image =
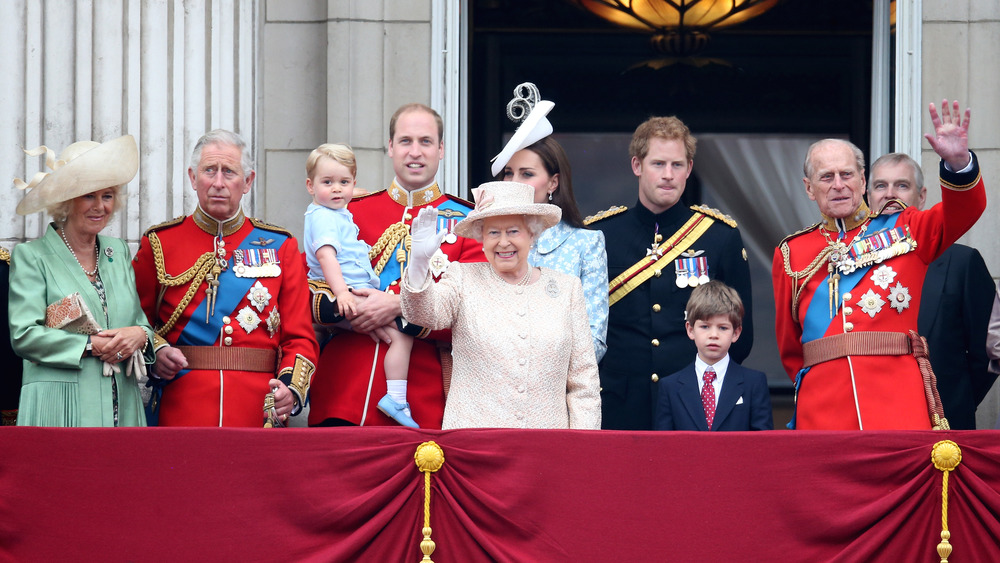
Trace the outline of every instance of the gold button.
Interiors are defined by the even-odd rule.
[[[394,286],[398,285],[398,281],[393,281],[388,285],[393,286]]]
[[[847,322],[848,323],[844,323],[844,329],[847,333],[852,331],[854,327],[853,323]]]
[[[225,326],[224,330],[225,334],[230,335],[233,333],[233,327],[231,326]]]
[[[223,322],[224,324],[228,324],[232,321],[231,320],[229,316],[224,316],[223,318]]]
[[[853,309],[850,307],[845,306],[843,310],[845,315],[850,315],[853,313]]]
[[[662,307],[658,304],[654,304],[652,307],[653,312],[660,312],[661,308]]]
[[[842,298],[844,301],[848,301],[852,298],[852,294],[850,293],[844,293],[842,297]]]
[[[231,337],[228,336],[224,338],[224,345],[229,346],[233,345],[232,344],[232,337]]]
[[[404,220],[408,221],[412,220],[412,215],[408,212],[404,214]]]
[[[657,339],[652,339],[651,343],[654,347],[658,347],[660,344],[659,340]]]
[[[651,381],[655,383],[658,382],[659,378],[657,374],[655,372],[651,377]]]
[[[662,273],[662,270],[658,269],[654,271],[655,278],[656,277],[660,277]]]

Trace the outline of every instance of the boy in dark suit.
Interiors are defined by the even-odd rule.
[[[654,430],[746,431],[753,430],[773,430],[773,422],[770,397],[765,374],[741,366],[729,358],[729,347],[740,337],[744,309],[741,299],[735,290],[721,282],[713,280],[694,288],[686,307],[686,328],[688,336],[694,341],[698,351],[695,361],[680,371],[669,376],[661,383],[655,415]]]

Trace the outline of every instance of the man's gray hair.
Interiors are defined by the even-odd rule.
[[[869,175],[873,176],[875,171],[879,166],[886,165],[894,165],[902,163],[906,164],[911,168],[916,185],[915,184],[914,189],[919,192],[924,186],[924,177],[919,163],[907,154],[898,152],[894,153],[887,153],[876,160],[871,166]],[[872,185],[871,178],[869,178],[869,189],[872,189]]]
[[[244,177],[248,176],[254,169],[254,165],[249,146],[242,136],[234,132],[223,129],[216,129],[206,133],[197,141],[192,152],[190,164],[191,169],[197,173],[201,158],[203,148],[208,145],[215,144],[234,146],[240,149],[241,153],[241,165]]]
[[[812,155],[815,150],[827,144],[840,144],[849,147],[852,151],[854,155],[858,172],[863,175],[865,168],[865,161],[863,153],[856,145],[847,140],[834,138],[828,138],[813,143],[808,149],[804,163],[803,170],[806,178],[811,178],[814,171],[812,165]]]

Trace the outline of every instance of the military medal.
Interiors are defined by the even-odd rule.
[[[252,305],[256,308],[258,312],[263,312],[264,309],[268,304],[271,298],[268,288],[264,286],[258,281],[254,285],[250,290],[247,296]]]
[[[902,313],[904,309],[908,308],[910,303],[911,297],[908,288],[902,286],[900,282],[897,282],[895,286],[891,288],[889,293],[890,307],[896,309],[898,313]]]
[[[447,217],[439,215],[438,220],[438,231],[444,230],[448,232],[444,238],[444,243],[449,244],[454,244],[457,240],[457,236],[453,233],[454,228],[458,221],[457,219]]]
[[[277,305],[271,311],[267,318],[266,323],[267,329],[271,338],[273,338],[278,331],[280,324],[280,316],[278,312]]]
[[[658,223],[655,224],[653,242],[648,250],[647,248],[646,254],[649,258],[651,262],[656,262],[664,253],[664,251],[658,247],[663,237],[658,233]]]
[[[238,278],[267,278],[280,276],[281,272],[275,249],[266,249],[239,249],[234,251],[234,272]]]
[[[687,287],[688,273],[685,267],[685,261],[682,259],[676,259],[674,263],[676,274],[676,287],[681,288]]]
[[[865,294],[863,294],[857,303],[865,314],[868,314],[872,319],[882,308],[886,302],[870,288]]]
[[[236,318],[241,327],[245,330],[247,335],[260,325],[261,320],[255,311],[249,306],[244,306],[237,314]]]
[[[709,283],[710,279],[708,275],[708,269],[707,256],[703,256],[698,258],[697,257],[698,264],[699,280],[698,278],[699,284],[704,284]]]
[[[893,270],[890,266],[882,265],[873,272],[870,278],[874,284],[882,289],[888,289],[889,285],[893,282],[897,274]]]

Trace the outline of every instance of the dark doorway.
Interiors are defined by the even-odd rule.
[[[468,187],[489,180],[489,163],[515,129],[504,113],[514,87],[525,81],[537,84],[542,98],[556,103],[548,117],[555,130],[554,136],[567,150],[573,169],[574,191],[584,216],[615,205],[635,205],[638,185],[629,167],[628,142],[635,127],[651,115],[678,115],[698,137],[720,134],[848,138],[868,153],[871,94],[872,0],[784,0],[759,17],[713,34],[706,48],[690,59],[667,61],[650,47],[649,35],[619,28],[565,0],[470,0]],[[748,246],[754,289],[755,350],[745,363],[768,374],[775,397],[775,425],[788,422],[780,407],[791,383],[780,366],[774,336],[774,308],[770,274],[771,253],[783,235],[807,225],[802,223],[777,235],[751,231],[753,210],[705,190],[698,176],[714,164],[699,150],[683,203],[707,202],[736,217]],[[772,186],[751,184],[736,176],[731,181],[753,202]],[[800,187],[802,150],[791,170]],[[809,222],[816,221],[815,209],[807,209]],[[792,197],[807,198],[797,186]]]

